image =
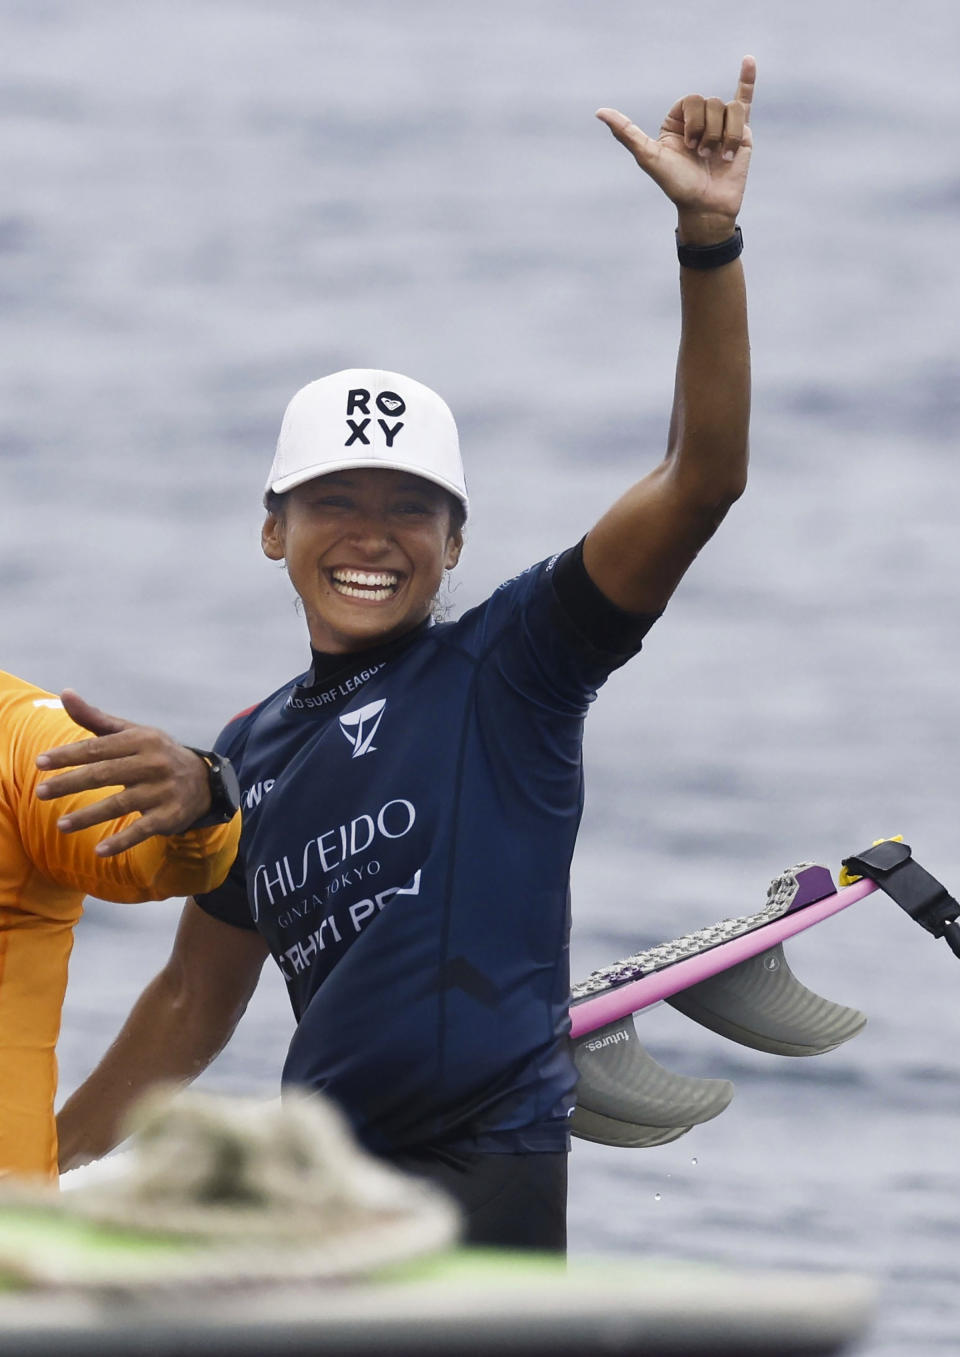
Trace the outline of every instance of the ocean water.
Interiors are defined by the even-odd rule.
[[[190,743],[209,743],[224,720],[304,667],[305,634],[284,575],[258,553],[259,496],[285,400],[305,380],[350,364],[405,369],[443,392],[458,415],[475,509],[451,604],[464,609],[506,576],[577,539],[621,490],[655,463],[664,445],[678,325],[671,209],[591,113],[612,103],[652,132],[674,97],[689,90],[731,95],[742,52],[758,56],[754,162],[743,216],[755,373],[752,484],[681,587],[639,658],[609,681],[587,723],[588,805],[575,867],[574,971],[762,903],[768,879],[796,860],[838,861],[878,837],[903,832],[929,870],[960,891],[956,738],[960,705],[958,396],[960,12],[946,0],[788,4],[746,0],[727,15],[702,2],[655,7],[613,0],[489,0],[483,7],[428,0],[178,0],[138,7],[111,0],[0,0],[0,577],[3,583],[1,666],[55,689],[71,684],[107,710],[165,725]],[[733,1078],[738,1095],[723,1116],[670,1146],[635,1153],[577,1144],[570,1169],[572,1251],[671,1255],[742,1265],[858,1270],[878,1278],[881,1300],[864,1357],[956,1352],[960,963],[888,901],[874,896],[794,943],[790,963],[812,988],[868,1012],[866,1032],[830,1056],[792,1062],[736,1048],[665,1009],[639,1020],[649,1050],[671,1069]],[[63,1095],[84,1077],[169,949],[178,902],[127,909],[92,902],[78,932],[60,1052]],[[292,1024],[281,984],[269,975],[207,1085],[272,1095]]]

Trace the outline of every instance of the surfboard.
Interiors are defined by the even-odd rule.
[[[131,1352],[160,1357],[346,1357],[545,1357],[580,1357],[584,1353],[640,1353],[650,1357],[728,1357],[732,1352],[759,1357],[825,1357],[846,1352],[870,1330],[877,1307],[877,1286],[868,1278],[847,1273],[752,1269],[664,1259],[608,1257],[560,1259],[488,1249],[448,1251],[375,1276],[319,1285],[146,1286],[139,1292],[127,1286],[67,1286],[0,1293],[0,1324],[9,1357],[128,1357]],[[138,1243],[146,1264],[168,1265],[172,1244],[146,1239]],[[110,1246],[119,1276],[129,1273],[131,1248],[115,1242]],[[90,1252],[90,1240],[72,1239],[69,1253]]]
[[[573,987],[571,1007],[571,1035],[574,1039],[671,997],[768,950],[845,909],[878,889],[877,884],[867,878],[836,891],[828,869],[815,864],[802,864],[787,871],[771,883],[766,906],[755,914],[726,920],[646,950],[595,971]]]
[[[366,1276],[316,1283],[271,1284],[270,1279],[208,1285],[164,1285],[163,1273],[185,1249],[176,1241],[143,1237],[134,1242],[55,1231],[49,1223],[43,1241],[0,1213],[0,1242],[18,1226],[15,1248],[23,1254],[60,1252],[62,1267],[89,1277],[92,1252],[114,1283],[34,1287],[16,1268],[0,1296],[0,1327],[8,1357],[119,1357],[148,1352],[155,1357],[338,1357],[545,1357],[579,1357],[588,1352],[642,1353],[646,1357],[772,1357],[830,1357],[844,1353],[869,1331],[877,1308],[877,1286],[871,1279],[848,1273],[751,1269],[658,1258],[591,1257],[570,1259],[489,1249],[453,1249]]]
[[[633,1017],[661,1000],[716,1033],[754,1049],[786,1056],[823,1054],[855,1036],[867,1022],[860,1011],[825,999],[802,984],[790,969],[783,951],[784,941],[842,911],[879,888],[867,877],[837,890],[827,867],[803,862],[771,881],[765,905],[753,914],[727,919],[594,971],[573,988],[570,1012],[574,1059],[578,1070],[577,1102],[570,1121],[574,1136],[630,1149],[666,1144],[726,1109],[734,1094],[729,1080],[686,1077],[664,1069],[640,1044]]]

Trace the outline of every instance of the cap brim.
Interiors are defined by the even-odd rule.
[[[282,494],[308,481],[341,471],[353,469],[379,469],[399,471],[430,481],[454,496],[463,505],[465,512],[469,507],[468,497],[463,489],[444,477],[421,468],[412,467],[408,463],[380,458],[374,459],[345,458],[338,461],[326,461],[268,482],[267,489],[277,494]]]

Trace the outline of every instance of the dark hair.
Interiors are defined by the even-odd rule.
[[[450,526],[450,536],[461,536],[466,521],[467,512],[463,502],[456,496],[450,492],[444,491],[448,502]]]
[[[466,508],[460,499],[449,491],[443,490],[448,506],[450,529],[450,536],[461,536],[466,520]],[[267,512],[279,518],[283,518],[288,492],[279,493],[267,488],[263,498],[263,505]]]

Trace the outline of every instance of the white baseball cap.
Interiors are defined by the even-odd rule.
[[[455,421],[446,403],[430,388],[399,373],[370,369],[347,369],[314,381],[298,390],[287,406],[266,488],[279,494],[316,477],[346,469],[374,467],[408,472],[432,481],[458,498],[467,511],[468,499]]]

